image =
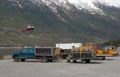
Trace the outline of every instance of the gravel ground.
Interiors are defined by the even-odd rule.
[[[65,60],[59,61],[60,62],[55,61],[57,62],[47,63],[41,63],[40,61],[34,60],[29,60],[25,62],[13,62],[13,60],[0,60],[0,77],[120,77],[120,56],[116,56],[118,57],[107,57],[107,59],[103,61],[104,60],[92,60],[91,63],[87,64],[82,64],[81,62],[75,63],[66,63]]]

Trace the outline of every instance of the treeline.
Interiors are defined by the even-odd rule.
[[[120,39],[116,40],[111,40],[103,43],[102,45],[113,46],[115,46],[117,48],[119,45],[120,47]]]

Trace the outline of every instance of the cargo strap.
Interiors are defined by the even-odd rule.
[[[80,58],[82,58],[82,51],[80,49]]]

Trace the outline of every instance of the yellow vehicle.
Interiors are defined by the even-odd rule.
[[[83,46],[79,47],[74,47],[72,48],[70,53],[68,53],[68,60],[67,58],[68,62],[71,62],[72,59],[73,62],[77,62],[78,59],[81,60],[82,63],[90,63],[91,60],[93,55],[93,51],[92,47],[86,46]]]
[[[105,60],[105,57],[109,57],[117,55],[117,53],[112,47],[108,46],[97,46],[96,49],[96,55],[95,53],[96,57],[102,58],[100,59]]]

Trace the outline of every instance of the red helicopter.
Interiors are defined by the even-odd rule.
[[[29,25],[24,29],[20,31],[23,32],[30,31],[34,29],[34,26]]]

